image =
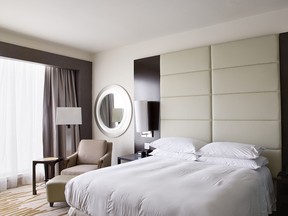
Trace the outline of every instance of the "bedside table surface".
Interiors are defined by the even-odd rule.
[[[135,154],[130,154],[122,156],[119,156],[118,159],[123,160],[131,161],[135,160],[139,158],[137,153],[133,153]]]
[[[119,156],[118,159],[118,164],[121,164],[122,159],[124,161],[132,161],[147,157],[147,154],[146,156],[142,156],[137,153],[132,153],[134,154],[123,155],[125,156]]]

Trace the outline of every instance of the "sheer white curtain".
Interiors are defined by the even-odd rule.
[[[43,154],[42,127],[43,107],[43,93],[44,85],[45,65],[13,60],[4,58],[0,58],[0,191],[26,184],[31,184],[32,174],[32,160],[42,158]],[[38,179],[43,177],[43,168],[37,168]]]

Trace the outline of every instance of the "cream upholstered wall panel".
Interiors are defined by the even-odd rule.
[[[213,81],[212,90],[214,94],[235,93],[255,92],[266,91],[279,91],[279,63],[268,63],[270,64],[265,64],[245,66],[231,68],[219,69],[213,69]]]
[[[210,46],[205,46],[207,47],[203,47],[185,50],[161,55],[161,75],[184,73],[196,71],[210,70]]]
[[[161,55],[160,60],[161,75],[160,84],[161,106],[160,105],[161,127],[161,137],[174,136],[179,136],[192,137],[209,141],[211,140],[211,90],[210,47],[205,47],[197,48]]]
[[[279,58],[278,45],[278,36],[274,35],[268,35],[270,36],[265,36],[246,39],[224,43],[222,44],[212,45],[211,53],[212,57],[212,68],[214,69],[234,67],[238,66],[262,64],[274,62],[278,62]]]
[[[278,174],[280,170],[282,170],[281,160],[282,152],[281,154],[281,149],[277,150],[273,150],[267,149],[263,152],[263,156],[267,157],[269,159],[269,163],[268,166],[271,172],[273,177],[276,177]]]
[[[279,96],[278,92],[262,92],[260,93],[251,93],[235,94],[217,95],[213,95],[213,119],[216,120],[274,120],[278,120],[280,117],[280,109]]]
[[[182,137],[191,137],[200,139],[204,141],[209,142],[211,141],[211,122],[209,121],[197,120],[168,120],[163,120],[165,119],[161,120],[161,137],[177,136]]]
[[[210,94],[210,69],[209,71],[205,70],[205,71],[179,74],[167,75],[166,76],[162,75],[161,78],[161,97],[182,96],[201,95],[205,95]]]
[[[212,72],[212,136],[213,141],[231,141],[255,144],[267,148],[270,164],[274,164],[269,168],[275,177],[281,168],[281,157],[276,157],[281,151],[281,122],[279,72],[279,58],[278,35],[269,35],[260,37],[247,39],[219,44],[211,46]]]
[[[281,148],[281,143],[277,141],[279,140],[281,135],[280,132],[280,123],[276,121],[229,121],[214,121],[213,126],[213,141],[231,141],[244,143],[248,143],[266,147],[270,149],[276,150]]]
[[[161,115],[162,119],[182,119],[186,120],[187,119],[196,120],[211,119],[211,100],[210,96],[197,96],[195,97],[191,96],[189,97],[180,97],[166,98],[162,98],[161,102],[161,106],[163,107],[161,110]],[[171,112],[171,107],[173,107],[173,112]]]

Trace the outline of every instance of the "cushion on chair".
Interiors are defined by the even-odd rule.
[[[74,166],[64,169],[61,171],[61,175],[79,175],[84,173],[90,171],[98,169],[98,165],[90,164],[92,165],[88,164],[90,165],[85,164],[87,165],[78,165]]]
[[[81,140],[78,147],[78,155],[77,164],[97,164],[98,160],[107,152],[107,144],[106,140]]]

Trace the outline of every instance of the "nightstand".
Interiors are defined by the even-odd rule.
[[[281,216],[288,215],[288,176],[280,172],[277,177],[277,216]]]
[[[49,179],[48,173],[49,165],[51,170],[51,174],[50,178],[53,178],[55,174],[55,164],[59,162],[63,161],[63,158],[53,157],[45,157],[47,158],[42,158],[37,160],[33,160],[32,165],[32,191],[33,195],[36,195],[37,193],[36,186],[37,188],[36,181],[36,165],[39,163],[44,164],[45,176],[45,184]]]
[[[125,161],[132,161],[140,159],[145,157],[147,156],[142,156],[137,153],[133,153],[135,154],[130,154],[122,156],[119,156],[118,159],[118,164],[121,164],[122,160]]]

